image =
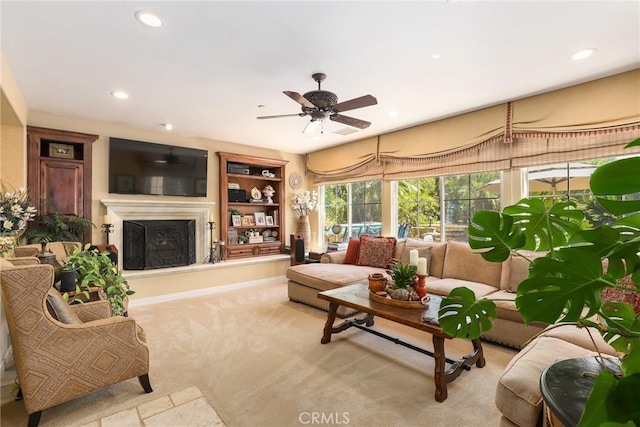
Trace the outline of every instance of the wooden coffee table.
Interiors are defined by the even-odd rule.
[[[435,398],[439,403],[447,399],[447,384],[455,380],[465,370],[470,370],[472,365],[481,368],[485,366],[485,362],[482,346],[479,339],[472,340],[473,351],[459,360],[451,360],[445,356],[445,339],[453,338],[442,331],[439,325],[422,321],[425,316],[437,318],[441,297],[433,296],[428,308],[401,308],[379,303],[370,299],[367,284],[357,284],[318,293],[318,298],[329,301],[330,306],[321,343],[328,344],[331,340],[331,336],[352,327],[360,329],[435,358],[434,382],[436,387]],[[374,325],[374,316],[376,316],[432,334],[433,352],[415,346],[384,334],[370,327]],[[338,325],[334,326],[337,308],[341,305],[355,309],[366,314],[364,317],[348,319]],[[445,369],[447,364],[451,364],[450,369]]]

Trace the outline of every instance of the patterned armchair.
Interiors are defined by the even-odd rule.
[[[110,308],[107,300],[69,306],[52,286],[54,271],[50,265],[27,265],[7,268],[6,263],[0,272],[2,298],[12,343],[15,363],[25,407],[29,415],[29,426],[37,426],[43,410],[91,392],[134,377],[138,378],[145,392],[152,392],[148,377],[149,365],[149,354],[142,328],[132,318],[110,317]]]

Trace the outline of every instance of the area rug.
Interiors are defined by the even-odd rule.
[[[43,411],[40,427],[106,427],[111,416],[121,413],[145,424],[163,427],[213,425],[220,419],[229,427],[276,427],[347,424],[354,427],[391,426],[498,426],[501,414],[494,404],[496,384],[506,365],[517,352],[498,345],[483,343],[487,364],[483,369],[473,368],[448,386],[449,396],[442,404],[434,400],[434,363],[432,358],[358,330],[349,330],[332,337],[331,344],[323,345],[320,341],[327,314],[321,310],[288,301],[286,281],[153,305],[133,307],[130,314],[144,327],[150,352],[150,380],[155,392],[146,395],[135,378]],[[425,333],[378,318],[375,327],[394,337],[431,350],[431,336]],[[23,402],[13,402],[6,386],[2,386],[1,425],[26,426],[26,413]],[[151,414],[153,408],[169,408],[169,403],[179,406],[190,403],[186,408],[195,416],[203,407],[203,425],[189,419],[167,419],[172,413],[162,411]],[[456,359],[468,353],[472,345],[465,340],[449,340],[446,345],[447,355]],[[128,424],[117,418],[118,427],[137,424]],[[182,403],[181,395],[195,397]]]

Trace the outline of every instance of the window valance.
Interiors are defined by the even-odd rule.
[[[558,161],[621,155],[625,144],[640,134],[640,68],[621,74],[471,112],[441,120],[311,153],[307,155],[307,170],[314,175],[314,183],[341,182],[375,179],[393,180],[416,177],[510,169],[516,167]]]

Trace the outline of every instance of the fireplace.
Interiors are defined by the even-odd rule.
[[[120,249],[118,254],[119,258],[118,262],[124,269],[124,233],[123,226],[126,221],[134,222],[180,220],[194,221],[195,243],[195,261],[205,259],[208,252],[210,232],[208,228],[208,221],[213,213],[214,203],[208,202],[157,200],[111,199],[101,199],[102,204],[107,208],[107,213],[113,225],[113,232],[109,236],[109,243],[113,244]],[[156,268],[149,270],[125,271],[126,277],[132,277],[132,274],[139,275],[145,275],[162,274],[191,267],[180,266],[160,269]]]
[[[184,266],[195,263],[195,220],[131,220],[123,222],[123,270],[143,270]]]

